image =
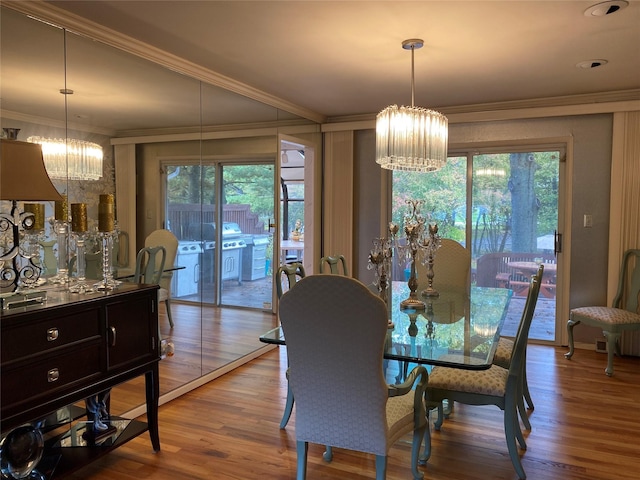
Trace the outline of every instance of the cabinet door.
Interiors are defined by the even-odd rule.
[[[107,304],[105,318],[106,322],[108,345],[107,353],[108,357],[107,367],[109,372],[124,369],[128,366],[135,365],[156,359],[158,355],[158,338],[157,291],[153,291],[150,295],[138,295],[133,298],[129,297],[119,301]]]

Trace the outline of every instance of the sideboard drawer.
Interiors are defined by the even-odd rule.
[[[85,383],[93,376],[97,378],[101,377],[101,353],[100,340],[96,339],[77,346],[66,348],[58,354],[42,355],[32,362],[23,362],[17,363],[8,368],[3,368],[2,375],[1,398],[3,409],[12,409],[13,405],[25,402],[37,402],[38,397],[52,395],[57,391],[67,388],[81,381]]]
[[[19,322],[2,329],[1,346],[0,354],[2,363],[11,362],[36,354],[40,354],[57,347],[101,335],[100,324],[100,310],[96,308],[85,308],[70,314],[51,316],[35,322]]]

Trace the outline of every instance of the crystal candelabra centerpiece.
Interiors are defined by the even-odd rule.
[[[370,251],[368,269],[374,271],[375,281],[380,297],[384,302],[388,304],[388,292],[389,278],[391,270],[391,265],[396,235],[399,229],[395,223],[389,223],[389,237],[377,238],[373,240],[373,249]]]
[[[418,285],[416,273],[416,260],[418,256],[423,254],[425,247],[425,228],[426,220],[420,213],[420,206],[423,202],[419,200],[407,200],[406,202],[411,208],[404,218],[404,230],[406,238],[406,246],[396,245],[400,253],[400,258],[404,257],[411,261],[410,276],[408,283],[410,291],[409,297],[400,303],[400,309],[406,309],[425,310],[425,304],[422,300],[418,299],[416,292]]]

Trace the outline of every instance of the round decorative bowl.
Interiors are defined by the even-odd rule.
[[[16,479],[34,478],[30,476],[42,457],[44,448],[44,440],[40,430],[30,425],[24,425],[14,429],[4,438],[0,444],[0,470],[4,476],[1,478]]]

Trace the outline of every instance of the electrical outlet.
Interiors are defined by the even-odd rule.
[[[590,228],[593,226],[593,222],[592,215],[590,214],[585,214],[584,217],[584,227],[586,228]]]

